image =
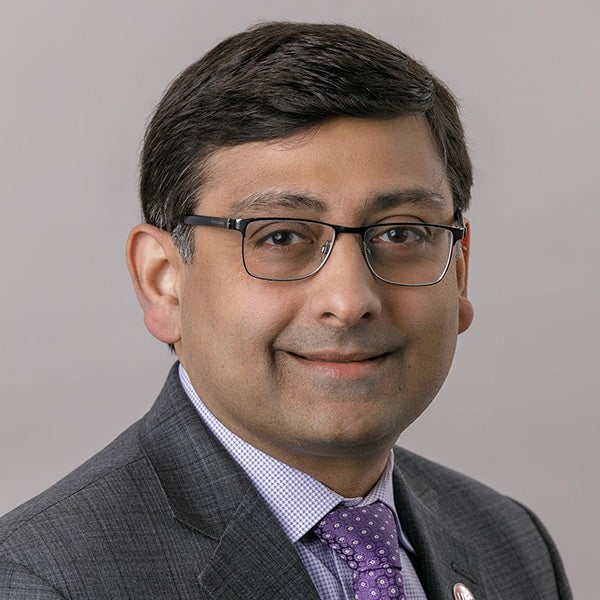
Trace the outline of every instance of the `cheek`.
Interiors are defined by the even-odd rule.
[[[236,284],[232,286],[231,279],[221,280],[214,276],[209,287],[203,287],[200,281],[191,289],[184,300],[184,336],[194,345],[193,352],[198,355],[203,352],[213,355],[218,351],[221,358],[222,368],[229,370],[241,362],[250,363],[266,353],[270,354],[273,341],[289,322],[295,310],[288,301],[289,294],[283,294],[277,285],[253,279],[247,276],[236,279]]]
[[[228,329],[238,338],[239,344],[251,349],[255,352],[266,352],[271,355],[274,340],[286,329],[297,313],[298,308],[295,304],[296,296],[292,297],[279,289],[278,285],[271,282],[261,282],[257,280],[259,285],[251,285],[246,288],[243,294],[231,299]]]
[[[409,348],[414,350],[414,361],[426,364],[438,363],[442,370],[446,369],[454,353],[457,338],[458,320],[458,300],[456,291],[452,289],[452,283],[444,285],[445,280],[434,286],[408,290],[403,302],[395,311],[398,328],[406,332]],[[412,364],[413,368],[418,368],[418,364]]]

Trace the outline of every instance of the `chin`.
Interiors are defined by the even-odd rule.
[[[346,455],[354,451],[363,453],[369,449],[380,450],[384,447],[393,445],[401,432],[396,433],[396,428],[391,429],[389,422],[384,425],[358,428],[348,428],[348,422],[342,427],[317,431],[313,431],[313,435],[308,439],[304,436],[305,442],[314,447],[322,454],[338,455],[341,451]]]

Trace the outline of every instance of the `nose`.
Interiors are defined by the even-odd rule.
[[[343,234],[338,236],[327,262],[317,274],[311,278],[311,298],[310,305],[314,317],[325,325],[341,329],[350,327],[364,319],[372,319],[381,313],[382,301],[380,296],[381,284],[371,273],[362,254],[359,236]]]

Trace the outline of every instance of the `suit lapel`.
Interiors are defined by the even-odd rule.
[[[198,580],[206,596],[223,600],[238,600],[242,598],[284,598],[292,600],[319,600],[316,591],[293,546],[247,478],[223,447],[205,427],[180,385],[176,364],[173,368],[157,401],[142,423],[140,442],[155,471],[170,505],[174,518],[198,532],[212,541],[213,553],[206,563],[198,567]]]
[[[468,541],[455,532],[438,515],[438,493],[417,477],[408,478],[403,471],[402,456],[397,453],[394,473],[394,485],[395,499],[399,516],[408,537],[415,548],[416,556],[415,567],[427,596],[428,600],[439,600],[452,598],[454,585],[460,582],[466,584],[477,600],[484,600],[498,597],[489,586],[484,568],[477,553],[470,545]]]
[[[319,600],[310,578],[303,566],[295,550],[268,510],[252,489],[242,501],[220,540],[216,550],[200,576],[200,583],[212,597],[226,600],[239,600],[239,598],[284,598],[291,600]]]

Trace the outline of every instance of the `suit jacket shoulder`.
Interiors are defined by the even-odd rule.
[[[42,494],[0,519],[0,596],[1,600],[61,598],[102,600],[120,598],[164,600],[210,598],[228,599],[253,598],[319,599],[291,543],[243,473],[204,426],[181,388],[175,366],[151,411],[104,450]],[[257,568],[263,573],[256,578]]]
[[[560,557],[549,534],[532,512],[515,501],[464,475],[400,448],[395,448],[395,491],[400,517],[417,552],[420,573],[426,590],[433,597],[444,597],[456,582],[463,582],[470,588],[476,598],[537,598],[546,600],[550,598],[568,599],[572,597]]]

